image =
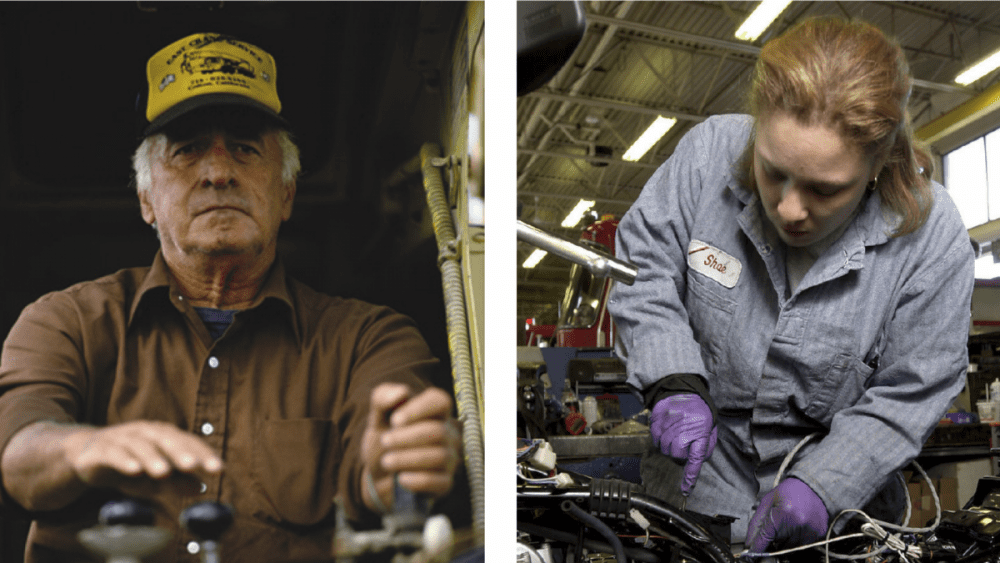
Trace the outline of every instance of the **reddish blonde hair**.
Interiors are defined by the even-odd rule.
[[[832,17],[806,19],[764,46],[756,63],[748,101],[749,111],[756,120],[772,111],[788,112],[806,124],[822,124],[833,128],[871,157],[878,173],[875,187],[884,208],[892,211],[902,219],[891,236],[901,236],[919,229],[927,219],[932,203],[930,184],[933,162],[926,147],[914,138],[907,107],[913,80],[901,46],[868,23]],[[741,167],[751,189],[757,190],[752,170],[753,144],[752,138],[743,156]]]

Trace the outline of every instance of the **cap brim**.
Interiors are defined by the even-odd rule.
[[[143,138],[160,132],[169,124],[181,117],[193,111],[213,106],[224,106],[228,107],[239,106],[257,110],[273,120],[278,127],[285,129],[290,129],[290,124],[283,118],[267,106],[247,97],[236,94],[217,93],[195,96],[179,103],[170,108],[150,123],[143,131]]]

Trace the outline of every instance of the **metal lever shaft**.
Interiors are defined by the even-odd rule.
[[[615,258],[607,254],[590,249],[560,236],[546,232],[522,221],[518,221],[517,230],[518,239],[550,252],[582,266],[592,273],[599,276],[609,276],[613,279],[629,285],[634,284],[638,271],[638,266]]]

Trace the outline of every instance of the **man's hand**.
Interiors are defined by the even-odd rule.
[[[222,459],[199,438],[168,423],[151,421],[133,421],[101,428],[81,425],[67,425],[43,422],[28,426],[13,437],[2,457],[3,480],[12,497],[29,510],[53,510],[69,504],[89,488],[114,488],[129,496],[148,498],[163,493],[185,495],[197,493],[201,480],[222,470]]]
[[[749,551],[755,553],[765,553],[772,547],[790,547],[804,545],[815,541],[823,537],[827,530],[829,517],[825,504],[808,485],[796,478],[787,478],[764,496],[749,523],[746,546]]]
[[[414,396],[407,385],[387,383],[378,386],[372,391],[368,422],[362,444],[366,467],[379,498],[374,500],[366,483],[360,483],[365,504],[374,512],[381,512],[379,504],[387,508],[393,505],[393,478],[397,473],[400,485],[413,492],[440,498],[452,488],[455,472],[461,458],[461,439],[457,426],[451,416],[452,400],[445,391],[437,388],[429,388]]]
[[[114,487],[131,496],[147,498],[169,489],[180,495],[197,494],[202,477],[218,473],[222,468],[222,459],[196,435],[183,431],[170,423],[149,421],[134,421],[97,429],[89,429],[67,441],[67,459],[82,482],[91,487]]]
[[[650,429],[654,442],[664,454],[679,460],[687,460],[684,471],[684,478],[681,484],[681,491],[684,496],[688,496],[695,485],[702,465],[708,458],[716,446],[718,432],[713,420],[710,408],[699,395],[691,393],[684,393],[666,397],[655,404],[650,416]]]

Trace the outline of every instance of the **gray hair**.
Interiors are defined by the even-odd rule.
[[[132,156],[132,160],[134,175],[134,181],[137,192],[148,191],[152,183],[151,168],[153,159],[162,157],[165,151],[168,140],[164,133],[160,133],[145,138]],[[296,179],[301,170],[299,149],[292,139],[289,131],[277,129],[279,146],[282,152],[282,182],[287,185]]]

